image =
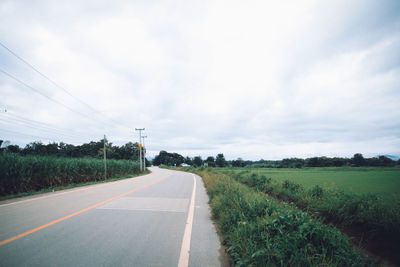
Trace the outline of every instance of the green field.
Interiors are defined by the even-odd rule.
[[[309,189],[317,185],[327,189],[338,190],[342,190],[347,193],[354,193],[361,194],[372,193],[381,195],[386,198],[391,197],[400,198],[400,168],[390,168],[368,167],[361,168],[347,167],[326,167],[324,168],[280,169],[274,168],[232,168],[224,170],[232,170],[237,173],[247,170],[267,177],[280,182],[287,180],[303,185],[304,188]]]

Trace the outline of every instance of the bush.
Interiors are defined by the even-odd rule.
[[[285,180],[282,185],[284,189],[288,189],[289,191],[293,193],[297,193],[301,191],[302,190],[302,186],[299,184],[297,184],[291,181],[287,180]]]
[[[322,197],[324,192],[323,188],[318,185],[315,185],[309,192],[309,194],[313,197],[321,198]]]

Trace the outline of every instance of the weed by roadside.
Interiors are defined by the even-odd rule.
[[[190,169],[202,177],[209,195],[213,214],[223,235],[229,253],[235,266],[365,266],[374,265],[367,257],[356,252],[347,239],[338,231],[325,226],[321,221],[313,220],[308,214],[288,205],[281,205],[276,201],[269,199],[262,193],[238,182],[227,175],[205,169],[201,170]],[[258,185],[263,188],[272,181],[267,180]],[[255,186],[253,177],[248,180],[248,184]],[[288,189],[298,190],[296,186],[286,185]]]

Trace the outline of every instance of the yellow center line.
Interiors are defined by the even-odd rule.
[[[9,243],[26,236],[43,229],[60,222],[68,219],[72,217],[90,210],[107,203],[112,201],[123,197],[127,195],[140,190],[151,186],[164,180],[170,176],[172,175],[168,176],[160,179],[153,182],[134,189],[122,194],[117,196],[101,202],[76,212],[68,215],[59,219],[52,221],[46,224],[30,230],[2,241],[0,241],[0,246],[2,246]]]

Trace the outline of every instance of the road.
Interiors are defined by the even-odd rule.
[[[89,186],[0,202],[0,266],[183,266],[227,266],[226,257],[222,251],[217,233],[211,220],[207,196],[201,178],[192,174],[152,167],[149,175],[108,183]]]

